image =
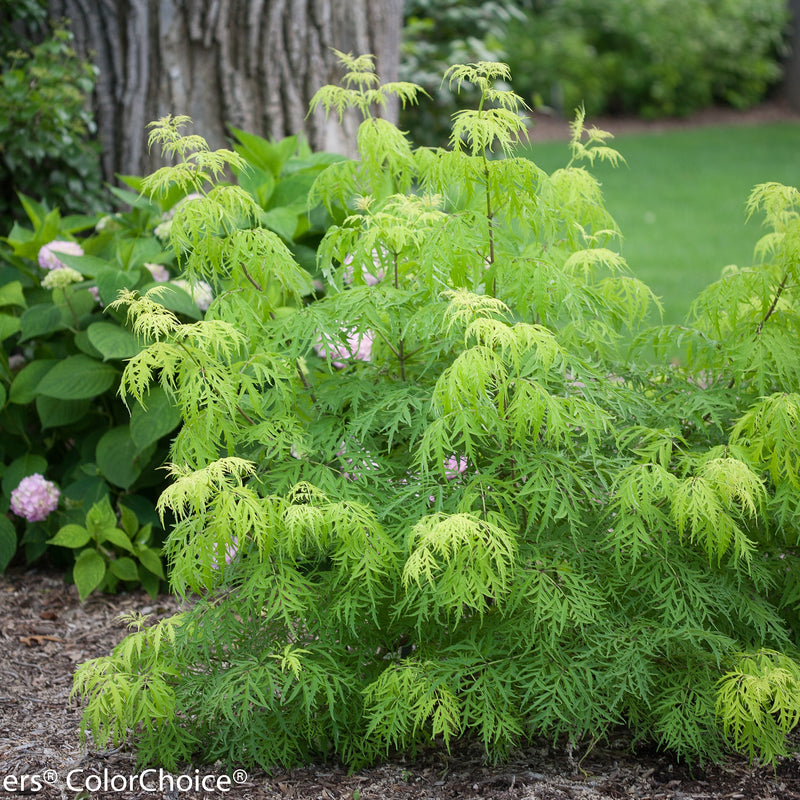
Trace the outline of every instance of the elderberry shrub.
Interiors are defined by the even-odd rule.
[[[480,63],[450,68],[445,81],[478,87],[479,107],[456,114],[448,149],[413,148],[402,132],[370,112],[392,94],[413,102],[415,86],[378,83],[369,57],[343,56],[345,87],[324,87],[311,102],[337,114],[356,106],[365,116],[358,133],[360,160],[336,162],[318,176],[311,197],[347,212],[327,231],[318,253],[327,283],[323,298],[303,304],[304,274],[277,236],[238,223],[257,215],[250,196],[214,179],[236,158],[181,133],[181,119],[164,118],[151,134],[181,159],[144,181],[149,192],[175,185],[201,195],[189,214],[176,213],[169,236],[189,277],[210,282],[218,299],[201,322],[182,323],[158,302],[158,290],[123,294],[114,305],[151,344],[128,361],[121,385],[130,402],[140,401],[156,381],[175,398],[183,423],[171,447],[171,480],[158,505],[177,519],[165,546],[177,595],[194,597],[186,612],[153,625],[132,618],[133,632],[108,656],[82,665],[74,690],[87,701],[83,726],[100,745],[132,739],[142,761],[174,768],[190,759],[267,766],[335,756],[354,766],[431,742],[473,736],[494,759],[534,736],[602,737],[619,723],[692,761],[718,757],[729,747],[774,762],[800,712],[800,667],[796,655],[798,472],[800,465],[797,279],[800,226],[798,191],[774,184],[756,187],[749,206],[771,225],[751,269],[729,271],[699,299],[683,328],[647,328],[654,298],[612,247],[618,232],[585,161],[619,158],[602,132],[574,120],[571,163],[550,175],[513,153],[525,126],[503,64]],[[673,352],[678,339],[687,353],[683,367],[646,358],[653,352]]]

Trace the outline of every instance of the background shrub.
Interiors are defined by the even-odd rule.
[[[137,194],[142,179],[126,177],[130,189],[112,189],[115,202],[128,210],[101,216],[67,215],[20,195],[29,224],[15,224],[0,249],[0,425],[1,512],[0,523],[0,573],[20,548],[20,558],[32,563],[47,553],[52,561],[65,567],[78,585],[82,597],[95,588],[112,590],[120,583],[135,581],[154,592],[164,575],[159,557],[162,530],[153,504],[166,483],[161,466],[180,418],[169,391],[157,389],[149,394],[145,405],[129,409],[117,395],[123,362],[136,354],[150,341],[124,329],[124,314],[109,307],[119,292],[159,287],[159,302],[184,322],[198,321],[225,285],[209,286],[198,279],[189,284],[181,275],[168,234],[174,218],[194,200],[172,190],[149,200]],[[241,163],[237,176],[239,190],[247,193],[260,210],[247,226],[274,230],[299,262],[307,266],[305,293],[311,296],[316,266],[316,248],[330,221],[327,210],[308,210],[307,193],[320,170],[341,158],[323,153],[314,155],[298,136],[275,142],[234,130]],[[14,493],[22,480],[37,473],[54,484],[60,495],[50,514],[32,516]],[[29,506],[38,509],[36,489]]]
[[[420,85],[431,98],[422,100],[418,107],[401,111],[401,128],[410,130],[420,144],[435,145],[446,139],[450,130],[450,116],[460,108],[469,107],[480,96],[476,90],[464,85],[461,94],[455,94],[442,84],[442,76],[450,64],[480,61],[505,61],[508,57],[506,42],[508,29],[527,20],[514,0],[407,0],[404,4],[404,24],[400,66],[400,78]]]
[[[525,23],[517,19],[507,30],[506,46],[517,89],[532,102],[536,97],[568,114],[583,102],[588,113],[629,112],[651,117],[687,113],[719,101],[742,109],[759,102],[780,76],[779,56],[784,52],[783,35],[789,17],[785,0],[561,0],[537,3],[528,11]]]
[[[98,144],[93,138],[96,130],[88,99],[94,87],[96,71],[90,63],[79,58],[72,47],[72,34],[63,27],[56,27],[38,43],[23,50],[10,34],[16,29],[9,24],[0,40],[4,46],[14,45],[14,49],[2,50],[0,84],[0,230],[7,230],[11,220],[21,212],[15,198],[17,192],[46,197],[49,204],[58,206],[66,212],[98,210],[101,200],[101,176]],[[20,30],[25,29],[22,23],[40,22],[39,5],[31,1],[5,7],[3,16],[17,22]]]

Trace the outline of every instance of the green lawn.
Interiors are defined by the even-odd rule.
[[[800,123],[776,123],[759,126],[712,127],[657,134],[619,136],[611,142],[624,156],[628,164],[615,168],[599,164],[593,170],[602,182],[607,205],[625,236],[620,248],[633,272],[651,287],[664,303],[664,322],[680,322],[698,291],[718,277],[721,269],[728,264],[747,266],[753,262],[753,248],[762,233],[761,221],[755,217],[746,224],[745,203],[754,184],[776,181],[800,187]],[[565,164],[569,157],[566,142],[536,143],[534,129],[530,154],[536,163],[549,172]]]

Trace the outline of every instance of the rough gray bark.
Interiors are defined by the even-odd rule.
[[[800,0],[789,0],[789,9],[792,17],[789,30],[790,53],[784,65],[784,76],[781,91],[793,109],[800,110]]]
[[[94,99],[96,118],[104,152],[103,167],[107,179],[115,173],[144,174],[161,163],[157,153],[147,152],[145,127],[149,122],[167,114],[188,114],[194,121],[194,131],[204,136],[213,148],[226,145],[226,123],[259,135],[277,138],[303,131],[314,148],[347,153],[353,141],[354,120],[347,120],[344,134],[337,124],[326,123],[321,112],[306,118],[308,102],[318,87],[336,81],[341,73],[331,48],[354,53],[373,53],[382,80],[397,80],[403,0],[50,0],[51,16],[69,18],[79,52],[89,55],[100,71]],[[397,110],[390,107],[384,115],[396,116]]]

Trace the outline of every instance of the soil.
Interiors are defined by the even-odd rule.
[[[176,612],[178,602],[168,595],[153,600],[143,592],[91,597],[81,605],[75,587],[66,585],[60,575],[34,570],[11,570],[0,585],[0,799],[26,796],[56,800],[117,799],[263,800],[285,798],[330,800],[395,798],[402,800],[731,800],[800,800],[800,753],[781,760],[775,771],[750,765],[734,757],[719,765],[690,769],[669,754],[647,749],[634,750],[624,730],[600,747],[581,742],[572,748],[543,741],[515,752],[507,763],[496,767],[485,763],[481,750],[465,743],[449,752],[434,749],[411,761],[398,756],[376,767],[351,774],[337,764],[319,764],[289,771],[233,773],[228,787],[220,769],[200,765],[172,778],[176,791],[170,791],[170,776],[163,777],[163,791],[150,791],[162,779],[156,774],[145,776],[145,790],[132,781],[140,772],[129,749],[99,750],[79,737],[80,708],[69,700],[73,672],[80,662],[106,654],[126,633],[118,618],[121,613],[135,611],[158,618]],[[193,790],[204,778],[209,791]]]

